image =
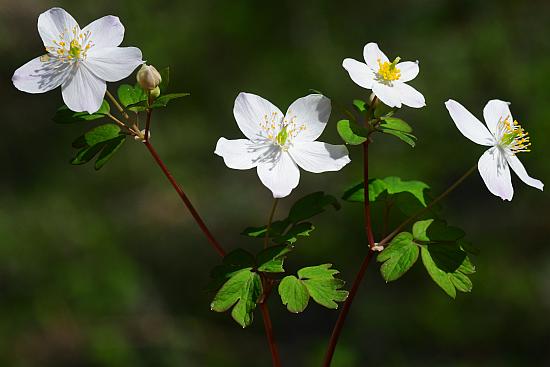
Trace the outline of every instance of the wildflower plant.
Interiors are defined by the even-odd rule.
[[[267,303],[278,303],[292,313],[302,313],[313,303],[331,309],[341,309],[328,343],[323,365],[330,366],[339,337],[366,270],[373,258],[379,263],[381,275],[387,283],[401,278],[417,263],[421,263],[429,276],[448,296],[455,298],[458,292],[470,292],[473,286],[471,278],[476,269],[470,258],[475,249],[462,230],[444,220],[437,205],[477,169],[490,192],[507,201],[513,197],[510,168],[528,185],[543,190],[543,183],[529,176],[516,155],[530,151],[529,135],[511,115],[508,103],[496,99],[488,102],[483,112],[487,127],[455,100],[444,103],[452,120],[464,136],[476,143],[489,147],[477,162],[443,192],[433,198],[427,195],[429,184],[393,176],[374,178],[369,175],[369,148],[380,134],[390,135],[414,148],[417,139],[410,124],[398,117],[401,106],[420,108],[425,106],[424,96],[409,84],[419,73],[419,63],[388,58],[374,42],[364,46],[363,62],[347,57],[342,64],[353,82],[371,92],[370,98],[353,100],[353,110],[340,109],[344,117],[334,125],[330,123],[332,108],[331,100],[319,92],[296,99],[284,114],[268,100],[252,93],[241,93],[236,97],[233,114],[244,138],[218,140],[213,153],[223,158],[227,167],[238,170],[256,169],[260,181],[272,193],[273,203],[266,222],[253,223],[241,232],[243,236],[257,239],[258,247],[252,251],[218,241],[156,151],[151,142],[152,115],[157,110],[167,107],[171,101],[185,97],[189,93],[169,93],[169,68],[157,70],[154,66],[144,64],[140,49],[133,47],[119,47],[123,39],[124,27],[118,18],[111,16],[100,18],[83,28],[63,9],[53,8],[38,16],[38,28],[46,52],[16,70],[12,80],[15,87],[30,94],[46,92],[61,86],[64,103],[52,118],[59,124],[93,126],[71,142],[76,151],[71,163],[77,166],[94,161],[95,170],[102,169],[128,140],[143,143],[182,201],[214,250],[222,259],[211,270],[211,310],[229,314],[239,326],[245,328],[252,324],[259,308],[263,321],[274,367],[281,365]],[[340,269],[328,260],[320,264],[305,263],[295,274],[287,271],[285,261],[303,239],[315,235],[314,218],[319,215],[335,215],[341,204],[338,195],[345,203],[360,203],[364,209],[365,244],[362,262],[350,287],[340,278],[340,273],[352,274],[350,269]],[[324,179],[330,179],[351,162],[350,157],[363,167],[363,178],[340,194],[332,195],[322,192],[314,192],[296,201],[285,216],[277,215],[277,204],[299,185],[300,169],[315,174],[329,172]],[[390,215],[389,208],[394,207],[408,218],[381,238],[375,238],[371,220],[371,202],[384,202],[386,223]],[[344,144],[331,144],[317,141],[326,128],[336,128]],[[136,81],[120,85],[114,94],[108,91],[107,83],[124,79],[137,70]]]

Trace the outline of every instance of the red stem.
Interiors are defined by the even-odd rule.
[[[374,252],[372,248],[375,244],[372,230],[370,208],[370,203],[368,195],[368,179],[369,175],[368,154],[369,139],[363,143],[364,161],[364,210],[365,230],[368,238],[369,250],[361,265],[352,285],[352,287],[348,296],[339,315],[330,338],[323,364],[323,367],[330,367],[337,344],[348,314],[368,266],[373,256]]]
[[[226,254],[224,250],[211,233],[202,219],[199,214],[194,207],[187,196],[177,182],[161,159],[156,151],[153,147],[148,140],[143,140],[145,145],[161,169],[176,191],[202,231],[211,245],[218,254],[223,257]]]
[[[278,351],[273,332],[273,328],[271,320],[267,303],[265,302],[260,303],[260,307],[264,323],[265,329],[266,334],[272,358],[273,367],[281,367],[281,363]]]

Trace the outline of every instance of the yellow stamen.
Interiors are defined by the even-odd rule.
[[[400,59],[398,56],[393,62],[381,62],[380,58],[378,61],[379,69],[378,73],[381,78],[386,81],[393,81],[398,80],[401,76],[400,70],[396,66]]]

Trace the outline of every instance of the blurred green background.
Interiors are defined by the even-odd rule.
[[[270,360],[259,312],[253,327],[243,330],[226,315],[209,312],[210,295],[205,289],[210,268],[220,262],[143,146],[131,142],[99,173],[90,166],[70,166],[71,140],[82,133],[84,126],[58,126],[49,119],[62,103],[60,90],[41,95],[19,93],[10,82],[14,69],[43,52],[36,26],[37,15],[53,6],[63,6],[83,25],[106,14],[118,15],[127,29],[123,45],[140,46],[148,63],[172,68],[172,89],[193,94],[155,115],[153,143],[225,247],[257,249],[261,244],[238,235],[245,226],[263,224],[271,204],[270,193],[259,182],[254,171],[230,171],[213,152],[218,137],[241,137],[232,115],[233,100],[241,90],[263,95],[284,110],[296,98],[308,94],[310,88],[321,90],[341,104],[369,94],[354,84],[340,65],[345,57],[361,58],[363,45],[374,40],[391,57],[420,61],[420,75],[411,84],[425,95],[428,107],[418,110],[404,108],[401,115],[414,126],[420,143],[413,149],[389,137],[380,137],[372,144],[372,177],[396,176],[427,181],[436,195],[475,162],[484,150],[466,139],[456,130],[442,103],[450,97],[460,101],[479,117],[487,99],[498,98],[511,101],[514,115],[532,135],[533,152],[520,156],[531,175],[549,183],[550,169],[546,156],[550,131],[550,1],[438,1],[434,0],[338,1],[151,1],[107,0],[83,1],[1,0],[0,5],[0,95],[3,102],[0,193],[0,366],[41,366],[270,366]],[[515,196],[511,203],[490,195],[477,173],[445,200],[444,213],[451,224],[461,227],[482,251],[475,259],[474,292],[449,300],[418,264],[400,281],[386,285],[373,265],[368,271],[336,353],[335,366],[550,366],[550,201],[547,194],[525,186],[514,176]],[[346,203],[339,212],[329,211],[314,219],[317,230],[300,244],[288,263],[288,269],[331,261],[351,283],[365,250],[361,207]],[[337,312],[312,304],[300,317],[287,312],[275,296],[270,300],[276,333],[285,366],[319,366]],[[302,174],[300,185],[280,206],[281,217],[295,199],[318,189],[340,196],[344,189],[361,178],[360,149],[351,148],[352,164],[337,174]],[[322,141],[339,143],[334,124],[342,116],[335,110]]]

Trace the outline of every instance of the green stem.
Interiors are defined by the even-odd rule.
[[[123,115],[125,119],[129,120],[129,116],[125,111],[124,109],[117,100],[109,91],[110,90],[106,90],[106,95],[111,101],[122,115]]]
[[[266,233],[264,239],[264,248],[267,248],[269,244],[269,234],[271,227],[271,226],[276,209],[279,200],[278,198],[274,198],[271,210],[269,216],[266,228]]]

